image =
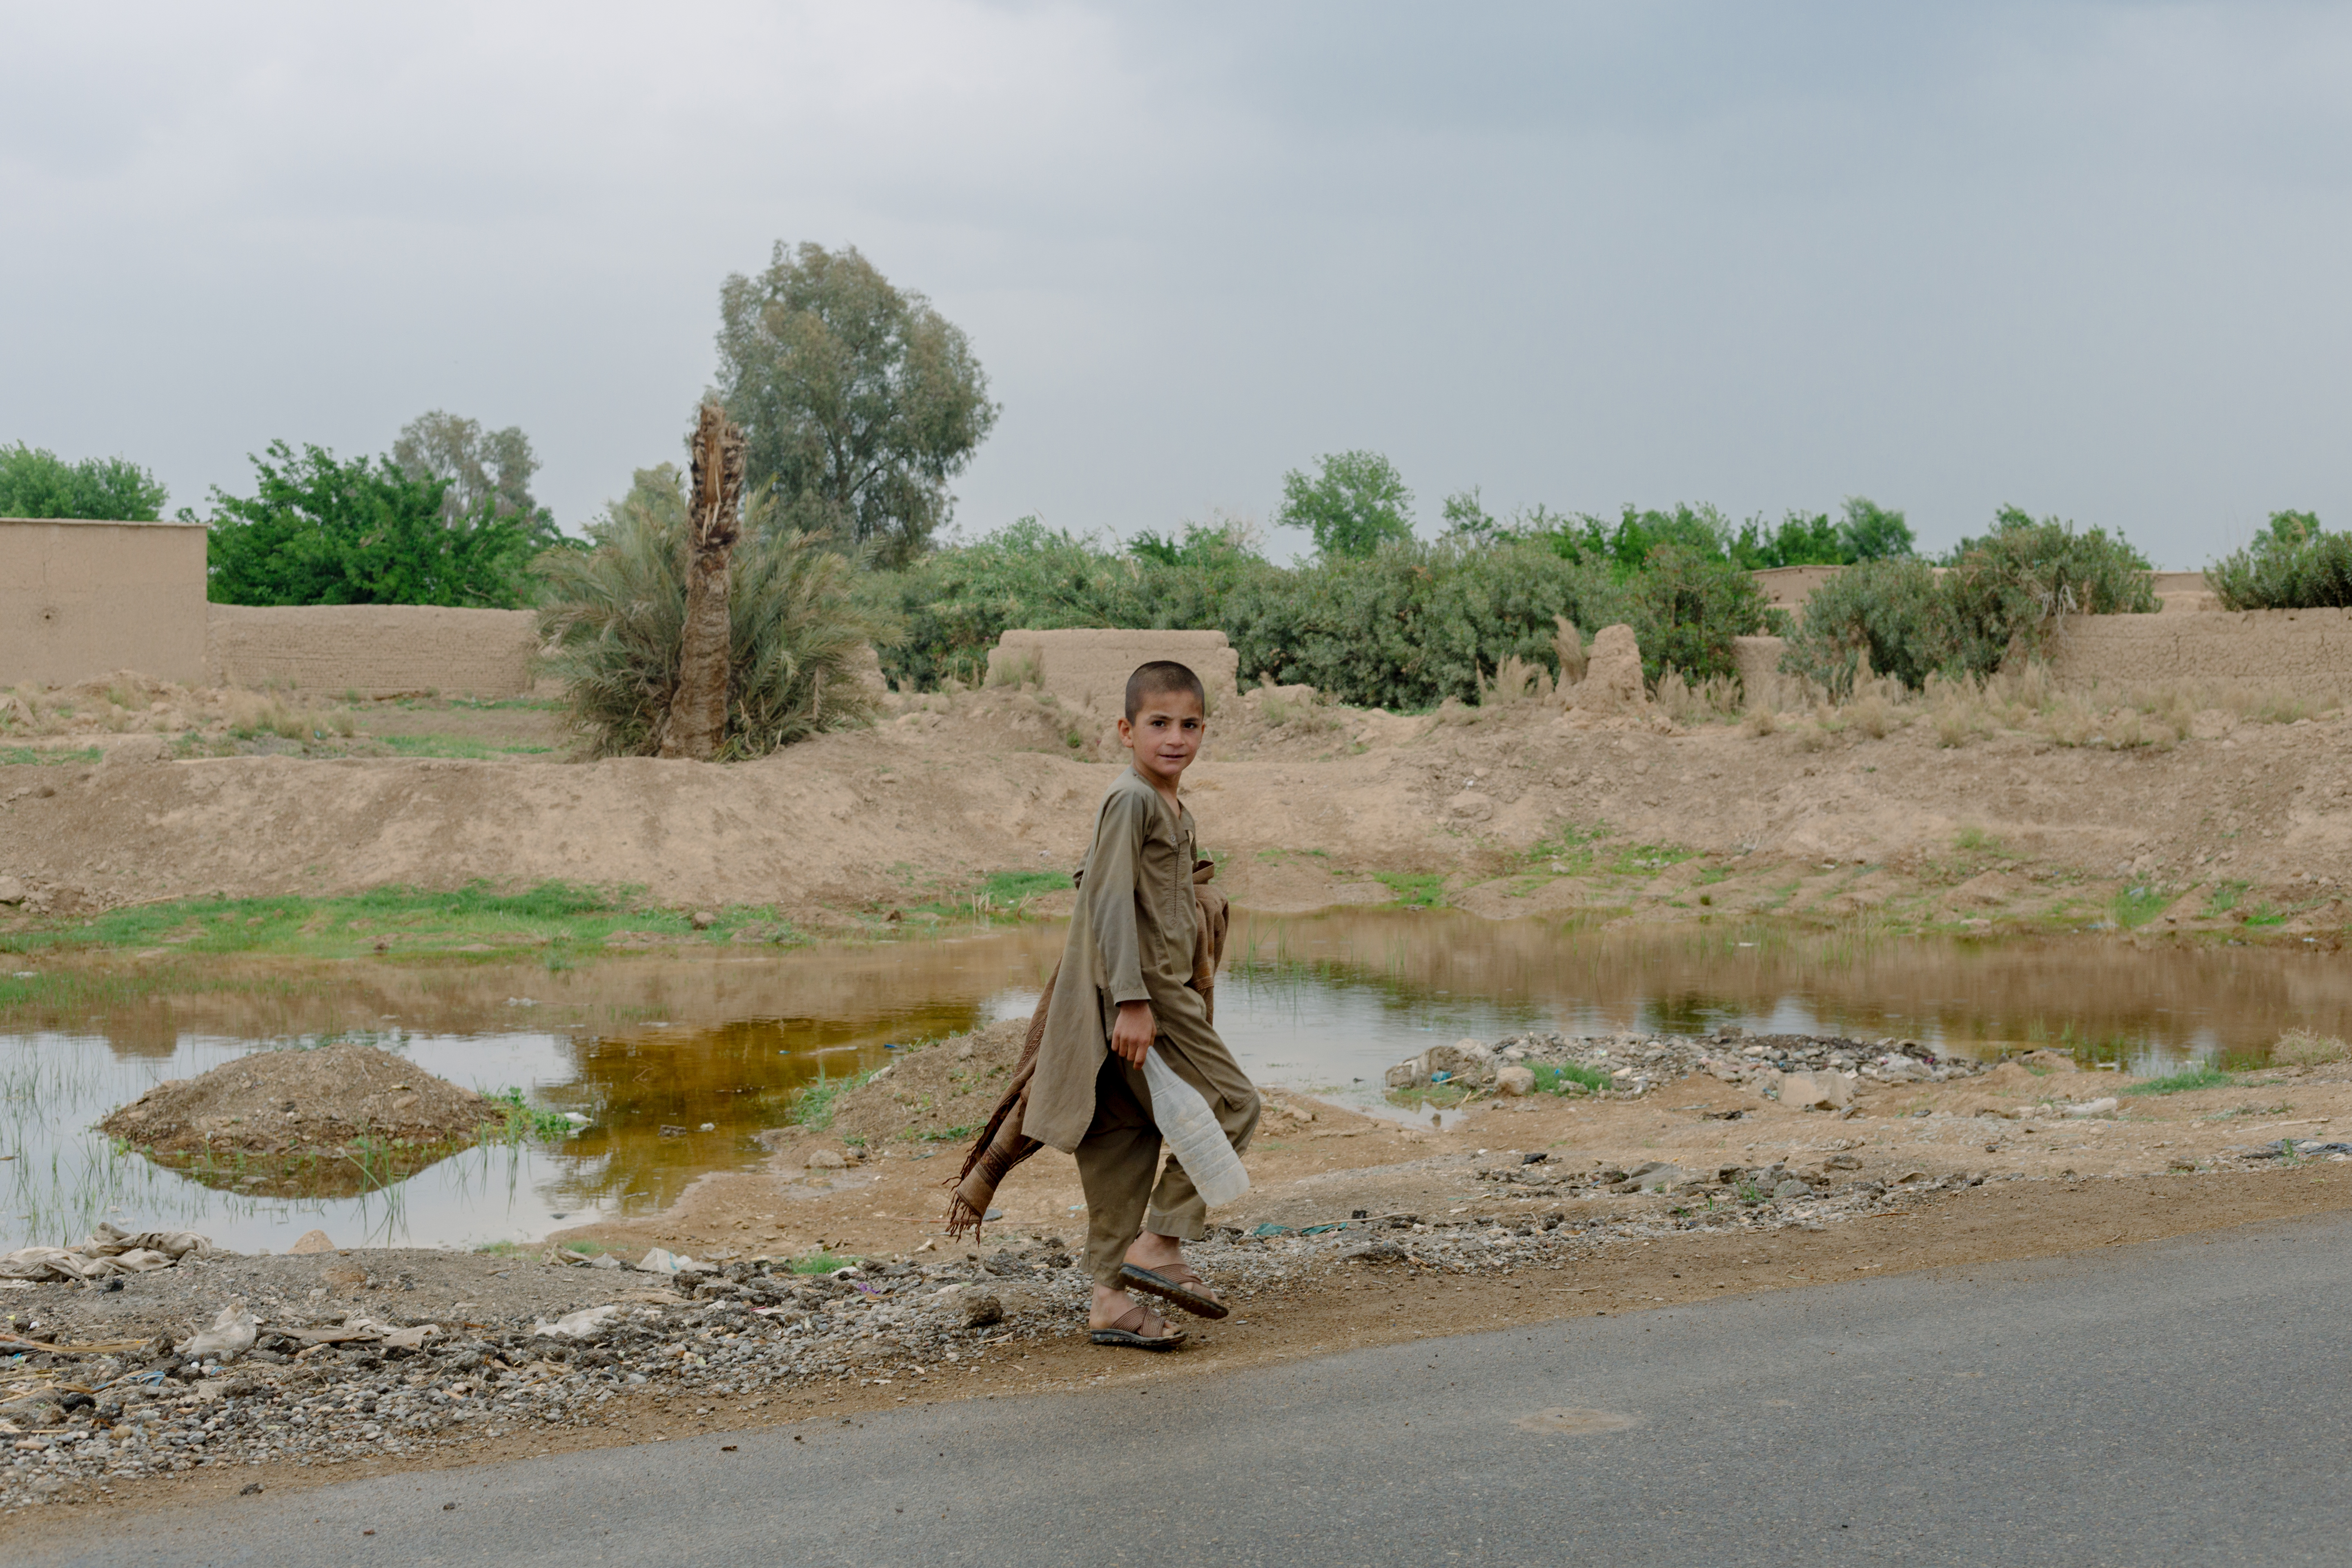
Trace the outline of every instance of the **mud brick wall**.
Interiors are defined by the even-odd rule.
[[[1015,668],[1031,664],[1043,689],[1067,708],[1091,710],[1108,721],[1123,715],[1126,680],[1137,666],[1156,659],[1176,660],[1193,669],[1207,689],[1211,708],[1237,698],[1238,657],[1222,631],[1083,629],[1055,630],[1014,629],[1004,632],[988,658],[992,681],[1010,680]]]
[[[257,687],[282,684],[313,695],[337,696],[352,691],[371,698],[426,693],[490,699],[521,696],[531,690],[538,644],[535,615],[525,611],[397,605],[256,607],[212,605],[204,658],[212,684]]]
[[[1759,570],[1749,574],[1772,606],[1799,615],[1814,590],[1846,568],[1833,564]],[[2201,612],[2218,607],[2201,572],[2154,572],[2153,585],[2162,614]],[[1939,574],[1947,568],[1935,568]]]
[[[2315,698],[2352,693],[2352,613],[2338,609],[2231,612],[2210,609],[2198,613],[2077,617],[2068,621],[2051,659],[2052,673],[2064,685],[2122,687],[2179,683],[2281,690]]]
[[[194,685],[204,678],[205,642],[205,531],[201,524],[0,519],[0,685],[65,686],[121,669]]]
[[[2352,697],[2352,613],[2338,608],[2287,611],[2167,613],[2071,617],[2049,659],[2052,673],[2061,686],[2076,689],[2095,685],[2112,689],[2175,684],[2282,691],[2312,698]],[[1733,655],[1748,691],[1759,692],[1760,679],[1777,670],[1785,644],[1779,637],[1736,637]]]

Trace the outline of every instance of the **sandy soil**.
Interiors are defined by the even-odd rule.
[[[1213,721],[1211,746],[1188,780],[1202,836],[1235,902],[1270,912],[1388,900],[1412,875],[1457,906],[1494,917],[1576,911],[1653,921],[1762,914],[1978,931],[2011,924],[2084,926],[2116,918],[2117,894],[2141,889],[2128,919],[2144,932],[2236,931],[2336,941],[2352,862],[2351,726],[2339,717],[2287,725],[2239,723],[2220,713],[2168,751],[2066,747],[2015,731],[1947,748],[1924,721],[1873,739],[1860,727],[1782,730],[1570,715],[1531,706],[1416,717],[1314,709],[1275,724],[1247,698]],[[152,735],[79,737],[110,748],[106,764],[12,769],[0,775],[0,875],[22,885],[27,914],[64,913],[184,895],[347,891],[390,882],[430,886],[559,879],[642,885],[681,908],[770,903],[814,922],[868,920],[1007,869],[1067,868],[1081,854],[1093,806],[1117,767],[1071,716],[1024,692],[912,699],[876,729],[825,737],[757,763],[722,766],[632,759],[587,763],[237,756],[161,763]],[[541,735],[547,716],[522,710],[517,722]]]

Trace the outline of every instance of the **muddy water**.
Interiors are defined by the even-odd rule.
[[[99,1218],[194,1226],[238,1249],[279,1248],[315,1225],[341,1244],[473,1245],[529,1238],[602,1213],[647,1212],[670,1201],[697,1175],[764,1159],[756,1133],[786,1121],[794,1093],[813,1081],[871,1070],[906,1045],[1028,1011],[1060,948],[1059,929],[1038,927],[894,946],[817,949],[771,956],[616,959],[569,971],[505,962],[436,969],[371,965],[214,974],[205,988],[0,1035],[0,1237],[11,1246],[80,1236]],[[1697,1031],[1729,1022],[1763,1029],[1907,1036],[1970,1055],[2052,1044],[2147,1071],[2200,1060],[2252,1061],[2286,1026],[2352,1033],[2352,973],[2336,956],[2279,950],[2150,948],[2082,941],[1993,945],[1790,935],[1769,927],[1588,932],[1533,921],[1500,924],[1438,912],[1385,910],[1277,919],[1237,915],[1219,989],[1219,1023],[1252,1075],[1375,1108],[1382,1069],[1433,1041],[1525,1029]],[[494,1144],[455,1156],[389,1188],[356,1199],[283,1200],[205,1185],[110,1147],[89,1124],[162,1079],[189,1077],[253,1048],[296,1048],[331,1034],[363,1034],[444,1078],[488,1090],[520,1086],[537,1104],[589,1117],[586,1129],[553,1146]]]

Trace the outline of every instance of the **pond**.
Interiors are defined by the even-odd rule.
[[[1060,952],[1060,928],[1038,925],[899,944],[813,948],[768,956],[616,958],[571,970],[503,962],[453,967],[314,966],[0,1034],[0,1238],[10,1246],[78,1238],[100,1218],[195,1229],[236,1250],[280,1249],[315,1226],[341,1245],[473,1245],[528,1240],[601,1215],[652,1212],[705,1172],[755,1164],[767,1156],[755,1134],[788,1121],[794,1093],[814,1080],[870,1071],[908,1044],[1027,1014]],[[2334,956],[2280,949],[2134,946],[2086,938],[1990,944],[1799,934],[1771,926],[1589,930],[1532,920],[1498,924],[1444,911],[1390,910],[1273,919],[1237,912],[1217,994],[1219,1026],[1251,1075],[1391,1115],[1379,1092],[1384,1068],[1435,1041],[1528,1030],[1697,1032],[1733,1023],[1761,1030],[1906,1037],[1969,1056],[2052,1045],[2141,1070],[2254,1060],[2285,1027],[2352,1030],[2352,977]],[[114,1148],[91,1124],[162,1079],[192,1077],[247,1051],[367,1037],[432,1073],[488,1092],[520,1086],[535,1104],[587,1116],[588,1126],[556,1145],[488,1143],[359,1198],[287,1199],[208,1186]]]

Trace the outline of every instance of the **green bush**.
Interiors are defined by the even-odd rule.
[[[1269,571],[1244,581],[1228,595],[1222,625],[1237,651],[1244,674],[1271,677],[1276,684],[1309,684],[1348,704],[1400,710],[1426,709],[1450,697],[1475,703],[1479,679],[1511,656],[1557,674],[1556,617],[1563,616],[1589,632],[1608,622],[1623,597],[1602,570],[1567,560],[1543,545],[1516,541],[1492,545],[1414,541],[1386,545],[1364,556],[1329,556],[1288,571]]]
[[[340,462],[327,450],[308,444],[299,458],[283,441],[271,443],[266,458],[252,458],[257,481],[254,497],[233,497],[215,489],[207,543],[208,596],[215,603],[256,605],[388,604],[513,607],[522,599],[524,566],[535,548],[527,519],[500,513],[488,500],[454,525],[443,521],[441,502],[448,479],[411,477],[389,458]]]
[[[547,585],[540,614],[541,640],[553,644],[549,672],[566,684],[570,719],[603,756],[658,752],[676,685],[686,607],[687,502],[682,477],[674,464],[637,471],[630,493],[590,529],[591,549],[546,552],[533,565]],[[730,591],[731,665],[721,758],[757,756],[822,731],[865,722],[872,701],[853,663],[868,629],[849,601],[849,561],[793,531],[766,528],[762,498],[731,558]]]
[[[1179,540],[1143,533],[1124,555],[1027,518],[974,543],[939,550],[901,571],[869,572],[857,584],[860,605],[874,625],[886,674],[907,689],[934,689],[945,678],[975,684],[985,674],[987,655],[1003,631],[1013,628],[1223,626],[1227,600],[1243,582],[1278,572],[1226,530],[1192,524]]]
[[[0,447],[0,517],[25,519],[67,519],[109,521],[156,521],[167,496],[165,487],[148,471],[122,458],[91,458],[69,464],[52,452],[20,442],[13,447]]]
[[[2151,563],[2122,538],[2096,528],[2077,533],[2071,523],[2053,518],[2036,521],[2018,508],[2003,506],[1988,535],[1962,541],[1951,553],[1942,588],[1951,606],[1956,667],[1979,675],[1989,674],[2011,659],[2041,656],[2052,633],[2066,616],[2156,612]]]
[[[1709,558],[1684,544],[1664,544],[1653,549],[1642,571],[1622,584],[1622,607],[1613,616],[1631,624],[1642,652],[1644,679],[1654,687],[1670,667],[1692,680],[1735,674],[1732,638],[1762,631],[1767,598],[1746,571],[1727,560]]]
[[[1814,680],[1841,700],[1853,690],[1865,656],[1872,673],[1893,676],[1916,689],[1949,658],[1953,647],[1948,604],[1941,594],[1936,572],[1927,562],[1910,556],[1857,563],[1825,582],[1811,595],[1783,657],[1782,670]]]
[[[2289,510],[2273,513],[2267,528],[2258,533],[2247,547],[2229,555],[2205,572],[2206,581],[2226,610],[2352,606],[2352,534],[2326,532],[2313,513]]]
[[[2042,657],[2065,616],[2083,614],[2148,613],[2158,609],[2148,563],[2124,540],[2096,529],[2080,532],[2057,518],[2037,521],[2017,509],[2004,507],[1988,535],[1961,541],[1940,574],[1916,559],[1893,557],[1856,564],[1814,591],[1783,658],[1782,670],[1813,679],[1838,696],[1851,690],[1865,651],[1871,670],[1918,689],[1930,674],[1984,677],[2013,661]]]

